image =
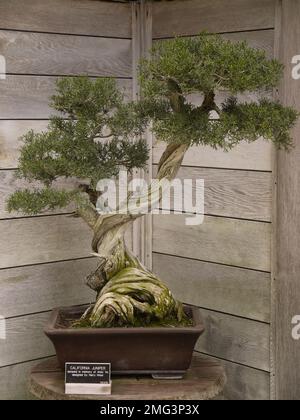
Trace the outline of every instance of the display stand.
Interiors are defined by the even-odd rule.
[[[205,358],[197,355],[193,357],[191,366],[184,378],[175,380],[153,379],[149,376],[124,376],[112,377],[112,394],[103,396],[91,395],[66,395],[65,391],[64,374],[58,366],[56,358],[52,358],[42,362],[32,369],[30,379],[30,391],[33,396],[41,400],[209,400],[221,395],[226,382],[226,378],[224,370],[220,363],[210,358]]]

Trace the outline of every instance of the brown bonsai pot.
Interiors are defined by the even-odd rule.
[[[73,329],[68,327],[70,321],[80,318],[87,306],[77,306],[66,308],[59,308],[53,311],[52,315],[45,329],[46,334],[52,342],[56,350],[59,364],[63,370],[66,362],[110,362],[112,367],[112,374],[148,374],[181,375],[189,368],[195,344],[199,337],[205,330],[201,320],[199,309],[185,305],[185,312],[193,318],[193,326],[172,328],[166,327],[156,328],[101,328],[97,329],[85,328]]]

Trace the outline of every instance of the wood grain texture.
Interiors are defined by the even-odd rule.
[[[177,299],[183,302],[209,309],[260,321],[270,322],[270,274],[210,263],[166,255],[153,253],[153,267],[154,271],[168,286]]]
[[[204,214],[266,221],[271,221],[272,193],[272,177],[271,173],[249,171],[226,170],[218,169],[187,167],[182,167],[179,171],[177,177],[181,182],[183,193],[184,191],[184,201],[180,189],[174,189],[170,195],[172,201],[162,204],[163,209],[190,212],[198,212],[202,210],[200,205],[199,211],[195,210],[195,197],[201,198],[203,191],[203,187],[198,180],[204,180]],[[192,182],[193,188],[185,187],[186,181]],[[158,173],[156,165],[154,169],[154,174]]]
[[[7,76],[6,81],[0,83],[0,119],[46,119],[55,112],[49,107],[49,100],[55,91],[55,87],[56,77],[46,76]],[[118,79],[118,85],[129,98],[131,94],[131,81],[126,79]]]
[[[5,268],[49,262],[54,261],[60,261],[75,258],[81,258],[91,256],[91,250],[92,232],[81,219],[73,218],[63,215],[56,216],[50,216],[19,219],[10,219],[0,221],[1,240],[0,241],[0,268]],[[127,233],[126,238],[129,247],[131,247],[131,237]]]
[[[228,32],[254,30],[273,28],[275,17],[274,4],[273,0],[214,0],[213,2],[209,0],[190,0],[182,1],[178,0],[173,2],[154,2],[153,7],[153,19],[154,23],[153,30],[153,34],[154,38],[158,38],[171,37],[175,35],[194,35],[204,30],[212,32]]]
[[[16,266],[62,260],[74,258],[86,257],[90,255],[92,232],[81,220],[68,217],[63,216],[49,216],[37,218],[32,218],[5,220],[0,222],[1,237],[0,246],[0,268],[6,268]]]
[[[6,58],[6,72],[15,74],[56,75],[79,75],[86,74],[90,76],[123,77],[131,77],[131,40],[126,40],[118,39],[86,37],[63,35],[6,31],[0,30],[0,53]]]
[[[31,129],[37,132],[44,131],[47,127],[48,121],[41,121],[37,120],[35,121],[24,120],[16,121],[4,120],[0,121],[0,169],[12,169],[17,168],[18,164],[19,152],[22,143],[19,138]]]
[[[153,249],[156,252],[197,259],[209,262],[213,262],[245,268],[249,268],[257,270],[270,271],[270,255],[271,227],[269,223],[256,222],[230,219],[226,218],[206,216],[203,224],[192,226],[187,226],[184,218],[191,215],[156,215],[154,218],[154,226]]]
[[[258,141],[250,144],[245,142],[241,143],[229,152],[225,152],[222,150],[215,150],[212,148],[205,146],[192,147],[187,152],[183,161],[183,165],[202,167],[220,168],[241,169],[247,170],[272,171],[272,151],[273,147],[271,143],[262,139]],[[166,146],[163,142],[156,142],[153,149],[153,162],[157,164]]]
[[[30,393],[28,387],[28,383],[31,369],[39,362],[37,360],[0,368],[0,400],[30,400],[34,399]]]
[[[218,357],[227,360],[266,371],[270,371],[270,325],[229,315],[202,309],[201,312],[205,327],[205,332],[198,341],[196,348],[199,351],[209,355]]]
[[[43,331],[44,326],[50,316],[50,312],[47,312],[38,314],[26,315],[21,317],[6,319],[6,339],[1,343],[0,352],[0,366],[5,366],[53,355],[55,352],[53,346],[50,341],[46,336]]]
[[[6,318],[20,316],[27,313],[33,313],[51,310],[55,307],[77,305],[91,302],[95,297],[95,293],[85,285],[85,278],[95,267],[98,261],[92,258],[85,259],[46,264],[18,268],[4,269],[0,270],[0,286],[1,290],[0,301],[1,315]],[[33,300],[33,291],[36,298]]]
[[[133,100],[139,99],[141,95],[139,77],[139,63],[141,59],[149,56],[149,52],[152,45],[152,2],[145,0],[132,3],[132,47],[133,53],[132,58],[133,96]],[[142,218],[138,218],[132,225],[133,235],[133,252],[145,266],[151,269],[152,263],[152,219],[151,215],[146,215]],[[143,136],[150,152],[146,170],[142,169],[138,169],[134,170],[134,176],[144,180],[150,184],[151,178],[152,158],[151,154],[152,148],[152,134],[147,128]]]
[[[102,396],[88,395],[65,395],[64,373],[57,368],[57,362],[55,359],[40,363],[32,370],[30,384],[30,390],[35,396],[42,400],[146,400],[208,400],[213,398],[219,394],[223,389],[225,381],[225,377],[224,370],[219,362],[206,357],[195,355],[190,368],[185,376],[184,380],[169,380],[167,388],[163,380],[157,380],[147,377],[143,377],[137,378],[133,377],[113,378],[113,391],[111,395]]]
[[[270,374],[258,370],[233,363],[220,360],[219,361],[225,368],[227,379],[227,383],[224,390],[224,398],[230,400],[268,400],[270,396],[269,384],[270,378]],[[28,379],[30,374],[30,370],[35,366],[41,362],[38,361],[31,361],[7,367],[0,368],[0,400],[23,399],[32,399],[33,397],[29,395],[28,386]]]
[[[265,372],[241,365],[227,361],[218,359],[225,369],[227,380],[223,393],[225,400],[270,400],[270,373]]]
[[[26,8],[23,0],[10,0],[9,2],[5,1],[0,1],[0,28],[5,29],[11,29],[60,33],[89,35],[109,37],[131,38],[131,9],[129,4],[113,3],[85,0],[76,1],[72,0],[49,0],[45,1],[35,0],[26,0]]]
[[[296,315],[300,315],[300,284],[299,280],[300,266],[300,220],[299,216],[300,198],[300,122],[299,118],[297,124],[292,132],[294,147],[290,153],[278,152],[277,159],[277,228],[274,240],[277,267],[275,273],[275,281],[274,297],[275,312],[273,327],[275,362],[275,397],[279,400],[300,400],[300,343],[292,338],[291,330],[293,327],[292,320]],[[285,71],[279,91],[279,97],[284,105],[293,107],[300,111],[300,81],[290,76],[293,68],[292,57],[300,51],[300,2],[296,0],[283,0],[278,3],[278,24],[276,28],[279,46],[277,54],[279,58],[285,65]]]

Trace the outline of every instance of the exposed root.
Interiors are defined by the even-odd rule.
[[[140,264],[140,262],[133,256],[127,250],[125,267],[109,280],[99,293],[96,303],[86,312],[82,318],[82,322],[89,323],[93,328],[120,326],[140,326],[169,324],[176,325],[187,325],[189,321],[184,312],[181,304],[172,295],[169,289],[152,273]]]

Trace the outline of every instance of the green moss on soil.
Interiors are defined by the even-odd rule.
[[[117,324],[109,327],[104,326],[102,327],[92,327],[89,319],[80,319],[76,321],[71,324],[71,328],[79,329],[80,328],[121,328],[119,327],[126,328],[158,328],[156,327],[165,328],[172,328],[189,327],[193,326],[193,322],[191,318],[186,317],[180,321],[174,317],[170,317],[172,318],[167,318],[163,320],[151,320],[150,322],[145,319],[139,319],[134,321],[136,322],[132,325],[121,325]]]

